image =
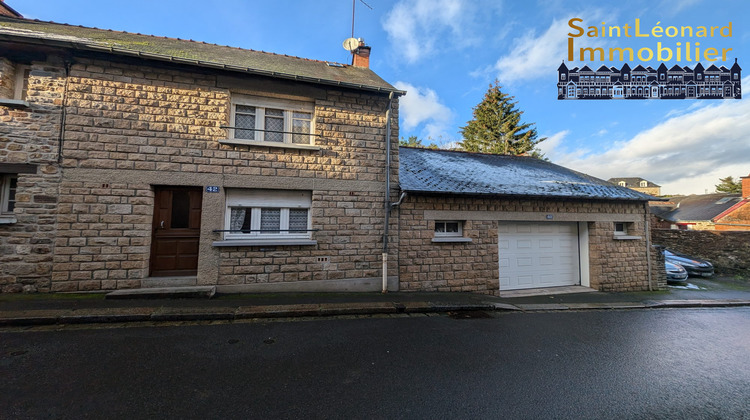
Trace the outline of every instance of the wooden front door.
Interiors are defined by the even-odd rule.
[[[202,198],[202,189],[189,187],[156,187],[150,266],[150,275],[154,277],[177,276],[192,276],[197,274]]]

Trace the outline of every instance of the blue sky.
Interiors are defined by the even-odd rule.
[[[725,0],[719,3],[707,0],[564,1],[560,0],[364,0],[356,0],[355,37],[362,37],[372,47],[371,68],[389,82],[409,92],[401,101],[401,137],[413,135],[445,144],[460,140],[459,129],[472,117],[471,112],[493,80],[499,79],[504,91],[516,98],[524,122],[534,122],[540,134],[549,138],[540,147],[553,162],[605,179],[612,177],[639,176],[660,184],[665,195],[712,192],[719,178],[730,175],[736,177],[750,175],[750,100],[558,101],[556,97],[556,68],[567,55],[568,19],[583,18],[581,26],[632,25],[637,17],[645,31],[655,26],[725,26],[732,21],[732,36],[707,38],[575,38],[576,46],[655,48],[657,40],[670,47],[677,42],[701,42],[703,47],[731,48],[726,60],[714,63],[731,67],[736,57],[750,75],[750,3],[746,0]],[[350,63],[350,55],[340,44],[351,35],[351,0],[202,1],[84,0],[5,0],[28,18],[188,39],[316,59]],[[596,65],[621,66],[622,62],[572,62],[569,66]],[[666,64],[695,65],[683,59]],[[660,61],[634,61],[657,67]],[[742,80],[748,87],[750,78]]]

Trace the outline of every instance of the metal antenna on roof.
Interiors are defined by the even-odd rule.
[[[354,38],[355,15],[355,7],[357,0],[352,0],[352,26],[351,37]],[[366,6],[371,10],[374,8],[368,4],[363,0],[359,0],[360,2]]]

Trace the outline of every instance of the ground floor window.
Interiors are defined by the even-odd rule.
[[[225,219],[225,239],[275,239],[286,238],[309,239],[311,228],[310,214],[311,200],[311,191],[284,191],[241,189],[227,189],[227,205]]]
[[[17,181],[17,175],[13,174],[0,175],[0,214],[12,214],[14,210],[16,201]]]
[[[462,221],[435,221],[435,237],[461,237],[463,233],[462,230]]]

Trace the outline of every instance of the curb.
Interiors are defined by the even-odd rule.
[[[750,300],[667,300],[661,301],[598,303],[540,304],[516,304],[496,303],[458,304],[439,302],[383,302],[271,305],[228,307],[192,307],[182,308],[172,307],[102,308],[83,310],[62,309],[58,310],[0,311],[0,327],[83,324],[192,321],[228,321],[252,319],[319,317],[350,315],[403,314],[481,311],[536,312],[641,309],[742,307],[750,306]]]

